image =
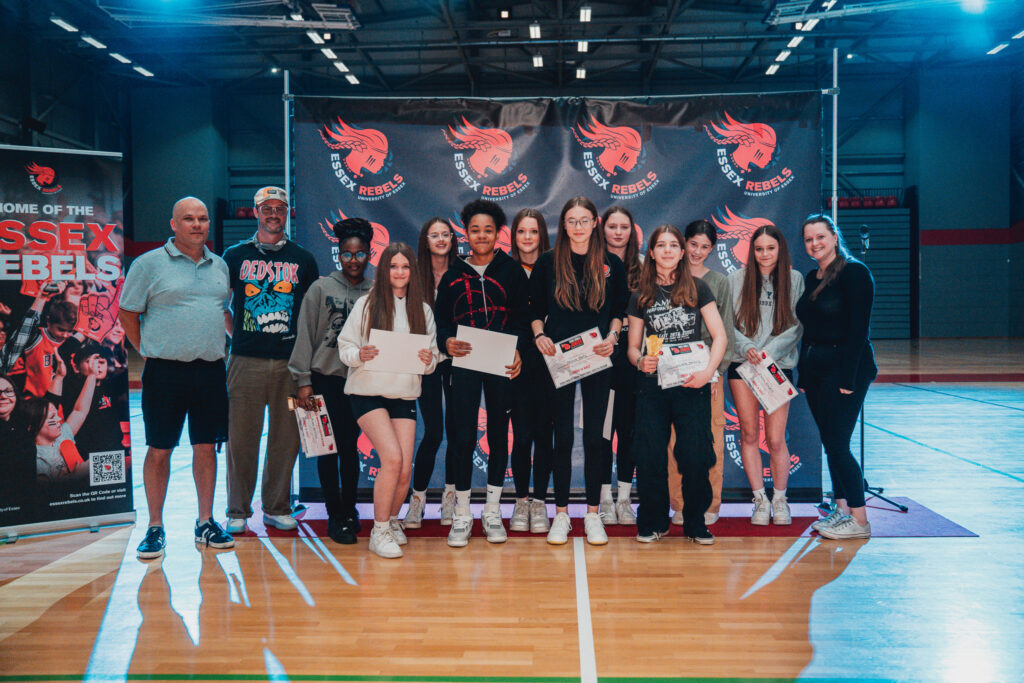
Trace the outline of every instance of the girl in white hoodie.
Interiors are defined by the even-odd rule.
[[[367,343],[371,329],[429,335],[428,347],[418,351],[418,356],[424,365],[424,374],[432,373],[439,358],[433,315],[423,296],[421,281],[416,271],[416,257],[411,248],[403,243],[393,243],[383,251],[379,260],[373,286],[369,293],[357,301],[338,338],[339,355],[343,363],[350,368],[345,387],[356,420],[373,445],[380,459],[380,467],[374,483],[374,525],[368,548],[382,557],[395,558],[403,556],[400,545],[407,544],[407,540],[397,517],[409,489],[416,427],[416,402],[421,390],[421,374],[366,370],[363,365],[378,355],[378,348]]]

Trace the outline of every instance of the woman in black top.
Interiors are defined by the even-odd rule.
[[[569,200],[561,211],[555,248],[539,257],[530,280],[532,329],[536,345],[542,354],[554,356],[556,342],[596,327],[602,339],[593,349],[598,356],[610,357],[617,343],[628,293],[624,266],[619,258],[607,252],[596,208],[590,200],[581,196]],[[603,442],[603,426],[608,400],[610,373],[605,370],[579,380],[582,397],[585,485],[588,511],[583,521],[589,543],[607,544],[607,537],[598,514],[600,489],[608,455]],[[547,540],[552,544],[565,544],[572,527],[567,512],[571,475],[571,458],[574,434],[573,421],[576,382],[555,390],[555,448],[553,466],[556,512]]]
[[[808,217],[803,224],[803,238],[808,255],[819,264],[805,276],[806,287],[796,306],[797,315],[804,328],[803,342],[798,367],[800,389],[804,389],[825,450],[836,503],[836,512],[812,526],[824,537],[838,539],[870,537],[870,527],[866,515],[863,475],[850,450],[850,440],[869,385],[877,375],[872,346],[869,340],[869,327],[874,288],[873,278],[867,267],[849,254],[833,221],[827,215],[817,214]]]
[[[22,418],[23,407],[13,380],[7,374],[0,374],[0,473],[0,507],[10,508],[6,516],[13,522],[31,522],[28,505],[32,499],[36,475],[35,452],[33,437]]]

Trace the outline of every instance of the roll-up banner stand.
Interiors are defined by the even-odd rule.
[[[322,274],[335,270],[337,245],[330,226],[343,217],[360,216],[373,223],[372,265],[386,244],[399,240],[415,247],[420,226],[431,215],[449,218],[459,233],[460,251],[468,253],[458,212],[466,202],[480,197],[501,203],[509,217],[525,206],[537,208],[546,216],[553,240],[562,204],[575,195],[589,196],[601,211],[618,204],[632,211],[644,239],[658,226],[668,222],[681,228],[694,219],[708,219],[718,228],[718,245],[706,265],[725,274],[744,266],[752,232],[771,222],[785,233],[795,269],[806,273],[812,265],[803,248],[799,225],[805,216],[820,209],[822,142],[821,91],[806,92],[643,99],[375,99],[295,98],[292,123],[296,239],[316,255]],[[802,395],[791,406],[787,438],[792,453],[789,499],[816,502],[821,500],[821,450],[816,429]],[[728,394],[725,411],[725,495],[735,500],[749,492],[740,457],[738,417]],[[379,463],[367,438],[359,438],[361,487],[371,486]],[[315,461],[300,460],[300,498],[320,500]],[[485,413],[480,411],[473,484],[483,487],[486,477]],[[573,458],[573,489],[582,488],[582,437],[578,433]],[[502,227],[498,245],[507,251],[512,241],[506,225]],[[443,464],[438,463],[430,487],[443,487]],[[761,447],[766,448],[762,425]]]
[[[123,252],[122,167],[121,154],[45,148],[0,146],[0,406],[0,538],[134,521],[125,334],[116,316],[124,269]]]

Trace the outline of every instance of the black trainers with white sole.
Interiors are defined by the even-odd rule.
[[[235,544],[233,537],[229,534],[211,517],[204,522],[196,521],[195,530],[195,542],[212,548],[221,549],[232,548]]]
[[[147,530],[146,534],[143,540],[137,548],[137,557],[140,559],[153,559],[161,557],[164,553],[166,541],[165,533],[162,526],[150,526]]]

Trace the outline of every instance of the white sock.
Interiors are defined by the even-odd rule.
[[[784,498],[786,495],[786,489],[782,489],[774,488],[773,491],[773,500],[775,496],[776,497],[781,496]]]
[[[766,497],[765,489],[763,487],[753,491],[753,498],[757,499]]]
[[[612,500],[611,488],[611,484],[602,484],[600,492],[600,501]]]
[[[455,491],[456,503],[457,507],[463,507],[468,508],[470,504],[470,499],[471,493],[470,489],[465,491]]]
[[[444,490],[446,494],[450,492],[454,493],[456,492],[456,488],[455,484],[446,484]]]
[[[418,491],[414,489],[412,493],[412,496],[421,500],[421,502],[425,502],[425,498],[426,490]]]
[[[618,495],[617,500],[620,502],[630,502],[632,483],[630,482],[618,482]]]
[[[389,518],[389,523],[400,523],[397,516],[393,515]]]
[[[488,484],[486,488],[486,494],[485,505],[492,508],[497,507],[500,503],[500,499],[504,488],[500,486],[493,486]]]
[[[374,530],[379,532],[384,531],[390,529],[390,521],[385,521],[383,522],[374,520]]]

